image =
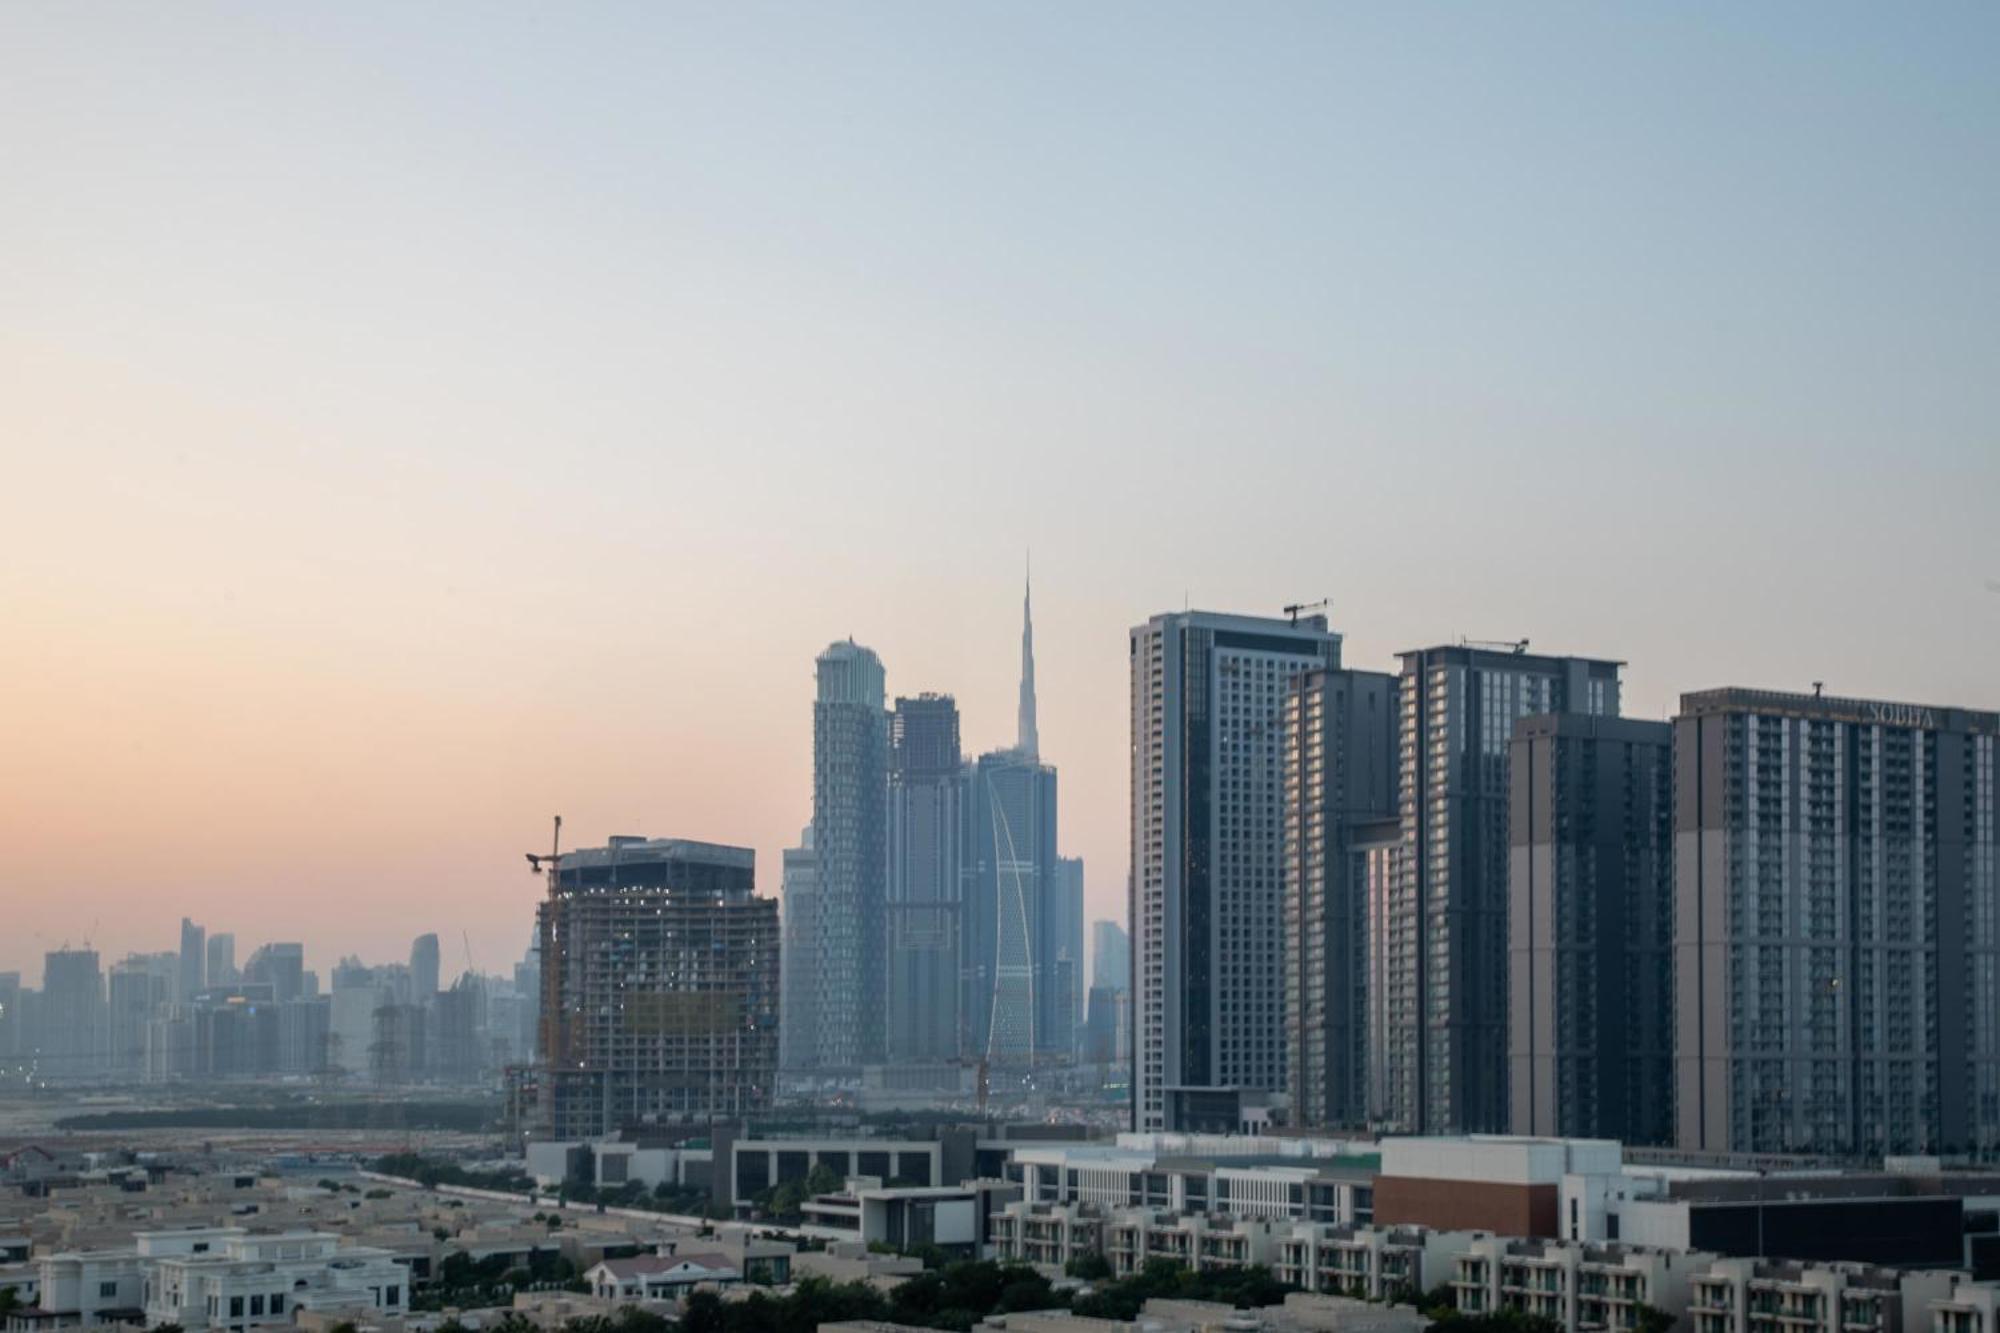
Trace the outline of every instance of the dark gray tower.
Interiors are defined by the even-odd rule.
[[[1384,937],[1394,948],[1380,972],[1379,1075],[1385,1117],[1396,1130],[1421,1134],[1498,1133],[1510,1119],[1507,1086],[1508,756],[1515,723],[1523,717],[1555,711],[1614,717],[1619,710],[1619,662],[1529,654],[1525,642],[1509,646],[1455,645],[1405,652],[1398,689],[1401,828],[1385,909]]]
[[[1294,1126],[1354,1128],[1368,1123],[1367,1064],[1369,1011],[1367,861],[1364,845],[1384,836],[1371,827],[1395,818],[1396,745],[1395,678],[1384,673],[1322,667],[1296,675],[1284,701],[1284,1015]]]
[[[1672,1004],[1671,727],[1665,723],[1571,714],[1527,718],[1516,725],[1509,760],[1509,1044],[1511,1133],[1536,1136],[1614,1138],[1629,1144],[1665,1144],[1672,1134],[1671,1040]]]
[[[953,1061],[959,1057],[960,904],[963,873],[959,717],[952,697],[927,693],[916,698],[897,698],[891,721],[891,770],[889,794],[888,977],[888,1057],[891,1062]]]

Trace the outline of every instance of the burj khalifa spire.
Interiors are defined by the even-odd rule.
[[[1019,690],[1017,749],[1029,758],[1038,758],[1038,742],[1031,605],[1031,571],[1024,588],[1021,680]]]

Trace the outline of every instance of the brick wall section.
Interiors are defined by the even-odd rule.
[[[1554,1184],[1520,1184],[1383,1176],[1375,1181],[1374,1225],[1417,1224],[1444,1230],[1484,1230],[1503,1236],[1556,1238],[1559,1233],[1559,1187]]]

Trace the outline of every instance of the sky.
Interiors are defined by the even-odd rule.
[[[1991,5],[527,4],[0,5],[0,965],[37,979],[44,950],[87,941],[107,957],[176,946],[183,913],[238,940],[305,939],[310,966],[401,958],[420,930],[443,935],[445,967],[506,968],[527,945],[551,814],[581,843],[624,832],[751,844],[764,893],[810,812],[812,658],[849,634],[881,653],[892,693],[953,692],[969,751],[1012,741],[1023,563],[1033,553],[1043,756],[1060,767],[1063,850],[1085,857],[1089,917],[1122,915],[1127,854],[1127,628],[1182,605],[1255,613],[1325,597],[1351,666],[1389,668],[1397,650],[1473,636],[1627,660],[1627,712],[1666,717],[1681,691],[1735,683],[2000,709],[2000,131],[2000,8]]]

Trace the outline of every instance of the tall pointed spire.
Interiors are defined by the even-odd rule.
[[[1024,584],[1022,659],[1018,721],[1017,748],[1029,758],[1038,758],[1038,745],[1031,606],[1031,562]]]

